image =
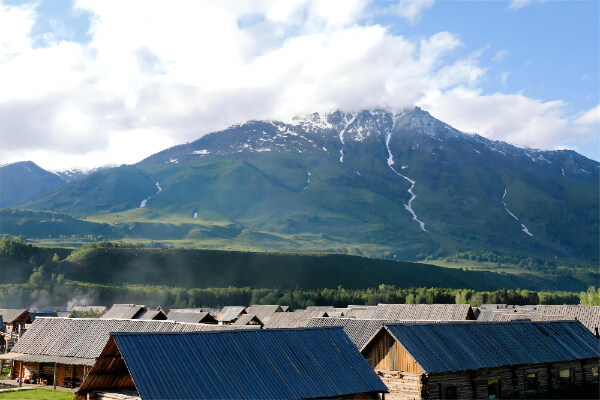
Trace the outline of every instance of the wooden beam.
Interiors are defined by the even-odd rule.
[[[22,387],[23,381],[23,361],[21,361],[20,364],[19,381],[19,387]]]
[[[56,390],[57,382],[57,364],[55,361],[54,365],[53,382],[53,389]]]

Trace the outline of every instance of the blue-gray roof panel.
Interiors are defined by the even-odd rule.
[[[449,323],[441,324],[386,324],[386,328],[394,336],[425,371],[429,373],[479,369],[509,365],[533,364],[574,360],[600,357],[600,347],[597,339],[580,323],[576,321],[548,322]]]
[[[379,392],[388,390],[340,327],[325,328],[252,330],[235,331],[152,334],[117,333],[113,336],[130,372],[142,399],[293,399],[335,397],[354,393]]]

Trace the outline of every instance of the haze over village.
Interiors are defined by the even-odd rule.
[[[0,0],[0,399],[128,400],[223,399],[322,399],[405,400],[428,399],[599,399],[600,354],[600,3],[592,1],[503,0],[490,2],[423,0],[164,1],[156,0]]]

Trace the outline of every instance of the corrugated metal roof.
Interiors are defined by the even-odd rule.
[[[334,397],[356,393],[379,392],[388,390],[340,327],[325,328],[239,331],[226,331],[215,333],[163,334],[136,334],[118,333],[113,336],[142,399],[301,399]]]
[[[93,359],[99,355],[107,341],[110,332],[170,332],[214,330],[222,329],[216,325],[188,324],[169,321],[135,320],[122,319],[117,320],[86,318],[51,318],[39,317],[22,336],[11,351],[15,353],[22,353],[30,355],[42,355]],[[246,329],[246,325],[239,327],[228,327],[228,329]]]
[[[257,326],[258,325],[262,326],[263,322],[254,314],[244,314],[233,323],[234,326],[245,325],[253,325]]]
[[[265,322],[276,312],[283,312],[279,305],[252,305],[245,310],[249,314],[254,314],[258,317],[260,321]]]
[[[379,304],[373,316],[373,319],[416,320],[451,320],[455,321],[460,320],[466,320],[470,314],[474,317],[473,312],[470,305],[466,304]]]
[[[594,334],[599,335],[600,325],[600,306],[565,305],[538,305],[536,313],[542,315],[558,315],[574,317],[588,328]]]
[[[496,322],[501,321],[514,321],[518,320],[533,321],[551,321],[572,320],[576,320],[576,318],[571,316],[559,315],[548,315],[532,313],[493,313],[492,321]]]
[[[166,320],[167,316],[162,311],[158,310],[147,310],[137,317],[136,319],[143,320]]]
[[[343,327],[344,331],[355,345],[360,350],[376,332],[380,330],[384,323],[393,321],[368,319],[343,318],[319,317],[319,318],[310,318],[308,325],[310,327],[335,326],[339,326]]]
[[[227,306],[222,309],[217,318],[219,322],[232,322],[236,320],[239,316],[245,312],[245,307],[239,306]]]
[[[137,316],[141,315],[141,313],[145,311],[146,307],[142,305],[131,305],[115,304],[103,314],[100,318],[105,319],[113,319],[117,318],[122,319],[133,319]]]
[[[316,317],[321,317],[329,315],[323,310],[315,310],[311,311],[289,312],[278,313],[274,313],[269,320],[265,322],[263,328],[269,329],[274,328],[296,328],[307,327],[311,318]]]
[[[177,310],[173,310],[169,312],[168,319],[179,322],[194,323],[207,323],[216,324],[217,320],[208,312],[188,312]]]
[[[534,364],[575,360],[600,357],[600,350],[597,339],[578,321],[530,322],[514,321],[516,322],[488,322],[466,323],[386,324],[385,328],[408,352],[427,373],[434,373],[477,369],[513,365]]]

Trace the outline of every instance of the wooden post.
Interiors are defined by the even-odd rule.
[[[54,366],[53,384],[53,389],[56,390],[57,382],[56,384],[57,378],[57,364],[55,361]]]
[[[23,361],[20,361],[19,382],[19,387],[22,387],[23,383]]]

